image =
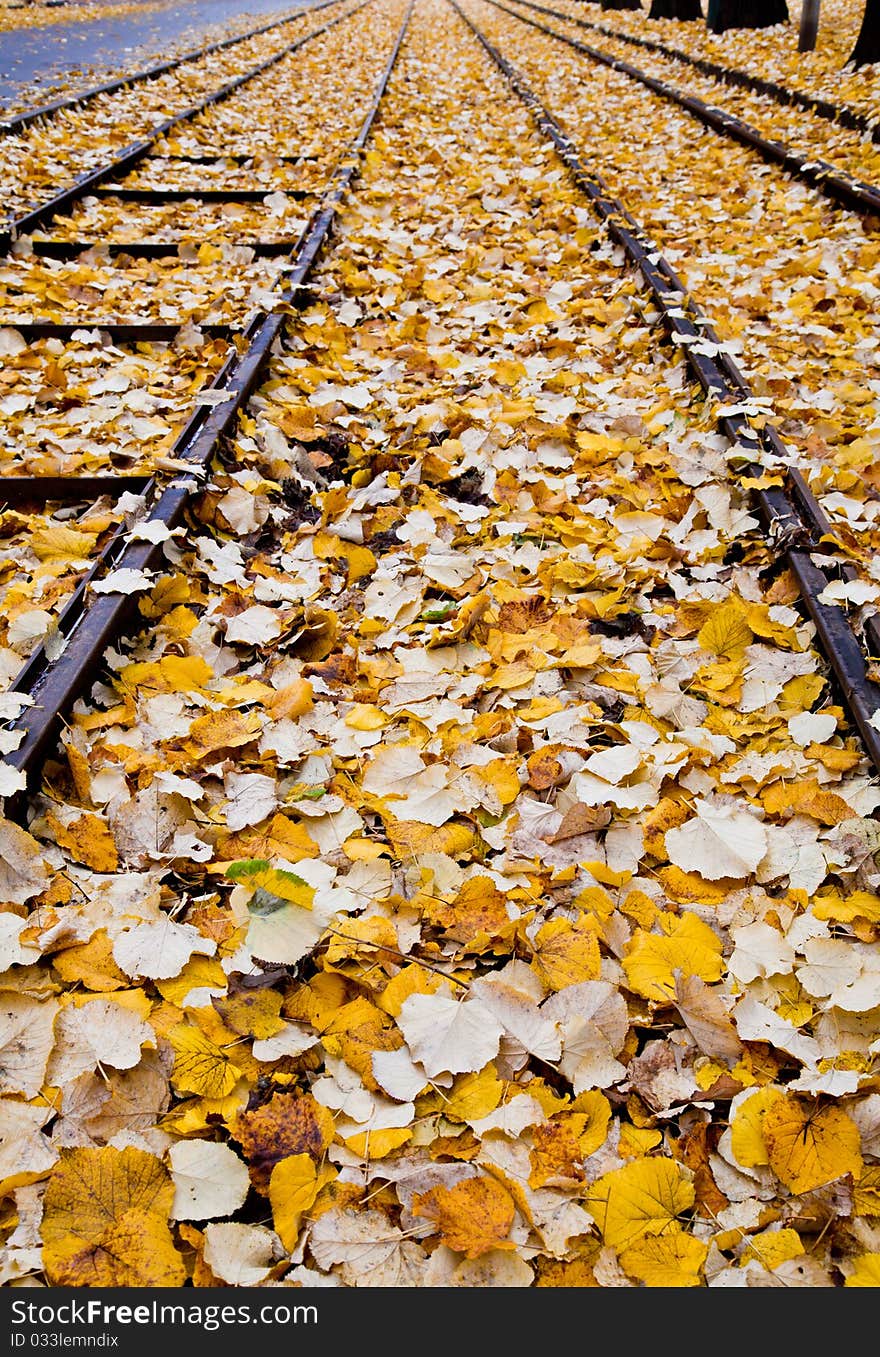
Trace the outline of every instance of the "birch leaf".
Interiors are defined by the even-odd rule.
[[[61,1287],[182,1287],[186,1275],[182,1258],[175,1248],[167,1223],[175,1189],[167,1172],[155,1155],[131,1147],[120,1150],[109,1147],[62,1150],[60,1163],[53,1169],[47,1189],[42,1227],[43,1261],[50,1285]]]
[[[753,873],[767,850],[767,835],[761,823],[748,813],[725,806],[719,807],[698,796],[694,802],[697,815],[681,827],[668,830],[665,837],[666,847],[670,862],[685,871],[695,872],[711,881],[726,878],[742,879]]]
[[[483,1068],[497,1053],[504,1028],[485,1005],[477,1000],[458,1001],[439,995],[412,994],[402,1004],[398,1022],[415,1060],[422,1064],[428,1077],[434,1078],[444,1073],[475,1072]]]
[[[250,1186],[248,1168],[227,1144],[197,1139],[177,1141],[169,1150],[169,1160],[174,1187],[174,1197],[169,1217],[174,1220],[204,1220],[233,1214],[243,1205]]]

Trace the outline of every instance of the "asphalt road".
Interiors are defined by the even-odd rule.
[[[189,0],[168,7],[91,20],[61,22],[49,26],[0,32],[0,114],[44,102],[64,93],[104,81],[127,70],[139,69],[172,54],[170,48],[198,46],[203,34],[214,26],[252,15],[254,27],[274,16],[298,8],[302,0],[213,0]]]

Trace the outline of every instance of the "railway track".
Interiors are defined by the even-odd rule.
[[[745,89],[767,97],[784,106],[797,108],[847,129],[860,132],[876,143],[880,142],[880,127],[876,119],[854,108],[764,79],[747,71],[729,67],[705,58],[695,57],[680,49],[650,38],[646,38],[529,0],[519,0],[525,7],[550,16],[562,19],[620,42],[653,52],[692,68],[713,79],[737,88]]]
[[[242,42],[282,27],[306,12],[324,7],[322,3],[301,6],[283,17],[249,29],[244,32],[204,45],[173,58],[55,100],[28,108],[8,118],[0,118],[0,136],[19,133],[27,127],[58,112],[78,108],[101,95],[114,93],[135,84],[154,80],[186,64],[235,46]]]
[[[869,657],[880,657],[880,626],[873,617],[867,621],[863,642],[856,637],[842,608],[818,601],[821,594],[838,577],[852,582],[857,571],[843,560],[828,568],[816,564],[815,554],[826,555],[822,542],[831,536],[830,524],[776,431],[766,426],[756,430],[741,409],[754,401],[754,393],[685,285],[623,205],[611,195],[599,174],[586,168],[581,156],[552,113],[531,90],[515,67],[487,38],[455,0],[450,0],[529,110],[541,131],[549,137],[578,185],[606,225],[610,237],[618,243],[645,280],[670,336],[680,345],[689,368],[709,397],[719,403],[718,427],[739,452],[744,480],[760,480],[768,463],[785,478],[784,490],[758,488],[752,493],[772,545],[783,554],[799,586],[800,594],[875,768],[880,772],[880,727],[873,723],[880,706],[880,686],[868,677]],[[487,0],[497,8],[507,9],[496,0]]]
[[[200,105],[207,96],[225,86],[233,88],[281,60],[296,42],[296,35],[316,26],[310,14],[329,8],[344,10],[347,4],[336,1],[305,9],[286,21],[277,33],[273,28],[257,37],[246,37],[236,44],[195,55],[186,63],[175,65],[163,74],[128,82],[110,94],[100,92],[0,136],[0,181],[7,220],[4,226],[34,204],[35,192],[43,200],[65,188],[87,185],[96,166],[118,160],[128,150],[137,148],[144,137],[148,139],[173,115]]]
[[[794,456],[685,284],[487,30],[490,5],[378,0],[322,37],[320,57],[276,90],[275,117],[293,100],[309,149],[308,221],[288,257],[255,259],[262,304],[205,305],[176,253],[166,305],[158,268],[143,321],[104,305],[96,271],[0,332],[26,383],[35,351],[51,358],[33,378],[45,392],[69,357],[158,386],[152,365],[174,344],[189,390],[210,400],[169,439],[89,459],[89,429],[52,451],[77,477],[19,458],[21,506],[37,491],[88,496],[87,513],[51,525],[111,540],[82,602],[0,694],[3,808],[28,828],[4,825],[26,995],[7,1002],[56,1025],[42,1155],[16,1206],[45,1204],[44,1240],[70,1205],[68,1164],[169,1157],[202,1135],[246,1164],[262,1222],[223,1196],[223,1223],[167,1224],[162,1280],[180,1286],[197,1249],[200,1280],[236,1284],[243,1241],[261,1279],[301,1285],[611,1285],[653,1283],[841,1285],[866,1252],[848,1179],[874,1163],[873,963],[876,945],[877,690],[844,611],[816,597],[848,571]],[[207,143],[246,181],[246,137],[272,117],[252,86],[138,162],[138,187],[179,187]],[[74,985],[112,1006],[112,983],[151,1013],[146,1050],[121,1073],[97,1049],[81,1057],[80,1005],[55,1000]],[[99,248],[159,204],[126,196],[113,220],[95,194],[47,236]],[[10,1274],[81,1286],[81,1252],[23,1250],[13,1235],[2,1259]],[[87,1256],[88,1284],[143,1277],[143,1254],[121,1229]],[[285,1173],[309,1160],[341,1178],[289,1229]],[[806,1141],[820,1116],[844,1162],[790,1158],[790,1126]],[[766,1110],[768,1164],[751,1165],[729,1128],[752,1125],[756,1105]],[[663,1234],[634,1237],[625,1209],[636,1182]],[[233,287],[240,234],[200,264]],[[45,526],[8,507],[0,531],[27,533],[46,546]],[[4,1096],[29,1117],[42,1088],[37,1077]],[[850,966],[829,1000],[823,961]],[[19,599],[2,620],[26,627]],[[221,1245],[237,1216],[232,1262]],[[126,474],[105,494],[114,458]],[[442,1024],[471,1019],[464,1040]],[[789,948],[792,973],[771,970]]]
[[[203,483],[205,471],[254,388],[282,324],[283,311],[304,279],[333,216],[321,207],[300,240],[247,241],[254,256],[293,255],[276,279],[278,307],[250,317],[207,391],[218,399],[199,406],[171,445],[167,460],[186,469],[170,490],[153,476],[99,477],[81,485],[77,477],[24,475],[6,479],[10,504],[51,494],[60,504],[82,498],[84,484],[106,493],[136,490],[152,507],[148,518],[170,530],[178,524],[190,499]],[[93,587],[113,571],[151,572],[163,555],[158,542],[131,543],[126,528],[119,528],[83,576],[53,626],[51,644],[38,646],[13,686],[34,699],[10,728],[22,741],[8,759],[31,787],[61,718],[92,676],[106,647],[136,612],[133,599],[123,594],[96,597]],[[676,274],[597,175],[589,174],[559,125],[494,46],[474,27],[474,31],[548,134],[577,182],[644,278],[669,330],[707,394],[724,407],[748,407],[755,395]],[[784,552],[871,759],[880,761],[880,732],[870,723],[878,704],[876,687],[868,680],[864,656],[841,608],[818,603],[817,597],[832,578],[855,579],[854,569],[845,562],[827,574],[813,564],[813,556],[832,529],[800,472],[787,468],[785,490],[756,490],[756,502],[775,548]],[[10,239],[48,225],[108,185],[97,201],[98,210],[111,203],[116,214],[130,206],[160,207],[170,203],[262,203],[264,190],[251,188],[126,186],[126,177],[146,163],[159,145],[295,51],[350,16],[347,12],[294,41],[288,48],[159,126],[149,137],[11,225]],[[176,254],[179,242],[173,237],[149,241],[113,240],[98,218],[88,240],[68,214],[60,236],[31,239],[33,253],[57,260],[74,260],[99,243],[123,258],[153,260]],[[172,342],[182,324],[124,323],[101,317],[69,322],[12,321],[27,342],[68,339],[84,330],[97,330],[115,343]],[[759,451],[784,469],[790,459],[777,433],[765,428],[756,436],[745,414],[720,414],[719,429],[742,453],[742,476],[759,480],[762,469],[746,455]],[[880,630],[871,618],[864,633],[871,652],[880,656]],[[231,341],[232,326],[209,326],[202,331],[218,342]],[[192,155],[176,162],[176,172],[185,176],[203,165]],[[162,156],[158,167],[165,178],[174,161]],[[228,167],[221,151],[215,151],[212,164]],[[292,190],[295,202],[309,195]],[[496,8],[515,13],[493,0]]]
[[[151,261],[177,256],[181,238],[160,225],[157,239],[126,239],[126,211],[155,209],[178,204],[261,205],[267,192],[252,185],[251,156],[215,148],[208,157],[197,147],[176,157],[156,154],[186,128],[304,46],[364,8],[362,4],[340,14],[158,126],[149,136],[9,225],[7,244],[24,235],[33,256],[73,262],[98,246],[109,258]],[[274,281],[279,306],[248,317],[237,333],[235,325],[199,323],[200,334],[228,351],[203,400],[171,445],[166,460],[184,473],[170,490],[154,474],[113,476],[14,475],[5,479],[9,504],[25,504],[49,496],[62,505],[82,499],[85,487],[105,494],[135,492],[152,506],[150,520],[174,528],[256,383],[280,329],[283,311],[304,279],[333,215],[316,208],[321,225],[315,237],[314,215],[299,240],[229,237],[233,249],[243,244],[253,257],[275,258],[294,253]],[[159,543],[131,543],[126,527],[119,527],[84,574],[52,625],[50,642],[38,646],[12,686],[34,698],[9,729],[20,742],[8,760],[31,788],[61,717],[90,680],[107,645],[135,615],[135,602],[124,594],[96,598],[93,587],[114,570],[152,572],[163,555]],[[755,396],[679,278],[598,176],[589,174],[556,121],[467,15],[462,14],[550,137],[577,182],[648,284],[667,326],[706,393],[723,406],[748,408]],[[845,562],[824,574],[812,561],[832,529],[801,473],[787,467],[785,490],[756,490],[756,501],[775,548],[785,552],[805,603],[872,760],[880,760],[880,734],[871,723],[878,701],[860,646],[842,610],[816,601],[831,578],[856,579],[854,568]],[[28,343],[67,340],[92,330],[114,344],[173,343],[184,323],[124,322],[112,317],[37,321],[11,317],[6,321]],[[719,415],[719,429],[743,454],[742,476],[760,480],[761,468],[745,455],[757,450],[785,469],[789,457],[777,433],[766,428],[756,436],[744,414]],[[195,171],[213,170],[222,184],[174,187],[174,175],[185,179]],[[880,656],[880,627],[870,618],[864,636],[871,653]],[[303,189],[287,188],[284,197],[299,204],[316,196]],[[526,18],[522,21],[593,55],[581,45]],[[522,20],[523,16],[495,0],[493,6]],[[228,182],[239,166],[242,188]],[[88,234],[77,224],[85,216]],[[694,101],[675,96],[686,107]],[[621,64],[603,57],[616,70]]]
[[[245,245],[248,252],[287,256],[275,273],[269,305],[244,318],[237,327],[200,325],[199,336],[226,342],[227,356],[205,390],[196,394],[195,410],[175,438],[166,461],[176,470],[169,476],[110,477],[6,476],[3,491],[9,505],[52,500],[64,506],[96,493],[117,497],[135,490],[143,505],[138,528],[141,540],[133,539],[130,526],[120,525],[86,571],[58,615],[52,636],[57,658],[48,642],[37,647],[15,685],[33,700],[12,727],[22,738],[9,760],[32,782],[61,716],[90,680],[102,654],[136,611],[136,599],[122,592],[99,595],[94,590],[113,571],[149,572],[162,560],[162,545],[182,517],[190,499],[204,483],[211,462],[260,375],[290,307],[298,303],[314,260],[331,228],[337,206],[354,175],[406,26],[404,21],[359,129],[337,160],[336,168],[309,196],[309,216],[296,240]],[[115,324],[112,318],[92,315],[79,321],[29,324],[15,318],[14,333],[27,343],[57,341],[91,333],[109,340],[108,361],[119,355],[115,345],[172,344],[191,317],[183,316],[172,324],[139,323]],[[103,172],[121,174],[142,161],[161,136],[239,90],[240,79],[171,122],[139,149],[134,160],[128,153]],[[126,242],[125,256],[149,259],[177,254],[178,242],[173,237],[140,251],[137,242]],[[116,190],[122,203],[168,201],[161,190]],[[338,16],[295,42],[292,52],[355,16],[358,9]],[[215,190],[206,200],[222,204],[240,200],[236,190]],[[65,209],[89,193],[87,185],[64,193]],[[59,252],[65,260],[89,247],[79,240]],[[203,197],[197,187],[171,194],[171,200]],[[39,222],[51,223],[56,202],[39,211]]]
[[[876,220],[880,219],[880,188],[853,176],[810,152],[799,151],[777,138],[769,137],[737,115],[708,103],[702,98],[685,92],[623,60],[571,37],[498,0],[490,0],[503,12],[569,46],[591,60],[620,73],[650,89],[653,93],[685,110],[706,127],[755,151],[767,161],[778,166],[841,206]],[[558,16],[577,23],[557,11],[553,11]]]

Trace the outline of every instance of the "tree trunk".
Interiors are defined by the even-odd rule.
[[[762,28],[788,22],[789,16],[786,0],[709,0],[707,23],[709,30],[716,33],[722,33],[730,29],[745,28]],[[878,3],[878,0],[868,0],[868,3]]]
[[[861,29],[855,46],[847,64],[859,66],[880,62],[880,0],[866,0]]]
[[[668,18],[680,20],[694,20],[703,18],[700,0],[653,0],[648,14],[648,19],[655,19]]]
[[[803,0],[799,32],[798,50],[802,52],[815,50],[820,10],[820,0]]]

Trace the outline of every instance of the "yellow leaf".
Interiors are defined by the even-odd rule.
[[[679,916],[661,915],[658,921],[668,936],[649,933],[642,929],[635,930],[623,961],[628,987],[635,993],[645,998],[662,1001],[675,997],[675,971],[679,970],[685,975],[698,977],[708,982],[719,980],[724,970],[721,941],[710,927],[691,913]]]
[[[167,630],[169,626],[176,631],[178,636],[188,636],[197,623],[197,617],[192,611],[184,606],[190,600],[192,593],[189,581],[182,575],[174,575],[160,578],[149,593],[143,596],[138,606],[143,616],[150,618],[165,617],[163,630]]]
[[[150,1017],[152,1010],[151,1000],[142,988],[131,988],[114,991],[109,997],[112,1002],[146,1020]],[[69,1002],[79,1007],[101,997],[98,993],[74,993],[63,996],[62,1003]]]
[[[249,859],[230,864],[226,871],[226,875],[254,890],[262,890],[279,900],[288,902],[310,911],[314,900],[315,890],[295,874],[285,870],[272,868],[267,861],[258,859]],[[259,906],[253,907],[259,912]]]
[[[280,813],[274,815],[265,829],[244,831],[218,840],[216,849],[219,860],[210,865],[210,870],[224,872],[233,861],[252,859],[270,860],[279,857],[293,863],[318,856],[320,852],[318,844],[310,837],[304,824],[290,820]]]
[[[702,1282],[702,1272],[708,1252],[708,1245],[675,1226],[661,1235],[644,1238],[620,1253],[620,1262],[625,1271],[649,1287],[678,1288],[700,1286]]]
[[[856,1260],[854,1269],[846,1279],[844,1283],[845,1287],[880,1287],[880,1253],[873,1252],[864,1254]]]
[[[175,1053],[175,1058],[171,1078],[173,1084],[179,1091],[190,1092],[212,1099],[222,1098],[231,1092],[241,1074],[240,1070],[228,1055],[198,1029],[182,1022],[171,1030],[168,1038]]]
[[[539,299],[526,305],[525,310],[531,325],[550,324],[558,320],[559,316],[550,308],[544,299]]]
[[[314,707],[314,687],[307,679],[298,678],[275,693],[268,704],[268,710],[273,720],[294,719],[303,715]]]
[[[107,824],[96,815],[85,813],[65,826],[52,812],[48,812],[46,818],[59,846],[67,850],[73,859],[97,872],[108,873],[116,872],[118,865],[118,855],[114,838]]]
[[[554,991],[562,990],[570,985],[590,980],[598,980],[601,973],[601,961],[598,937],[588,918],[581,918],[573,923],[564,917],[550,920],[539,929],[535,937],[535,950],[531,965],[544,983]]]
[[[665,893],[673,900],[681,904],[694,903],[705,905],[718,905],[725,899],[729,889],[725,884],[723,878],[719,881],[708,881],[695,872],[686,872],[675,866],[661,867],[656,873]]]
[[[144,687],[154,692],[192,692],[203,688],[213,676],[213,668],[200,656],[188,656],[166,655],[160,661],[135,663],[126,666],[121,672],[120,678],[125,685],[136,688]]]
[[[631,1163],[604,1175],[589,1185],[584,1194],[585,1206],[593,1215],[605,1243],[620,1251],[630,1247],[642,1238],[663,1233],[671,1227],[680,1213],[687,1211],[695,1202],[695,1191],[688,1171],[676,1161],[664,1158],[646,1158]]]
[[[426,968],[415,963],[403,967],[388,983],[377,1000],[378,1007],[393,1017],[398,1017],[405,1000],[413,994],[434,994],[442,983],[438,975]]]
[[[768,1149],[764,1138],[763,1125],[766,1112],[784,1096],[776,1088],[763,1088],[745,1099],[738,1106],[731,1127],[731,1150],[738,1164],[745,1168],[766,1166],[769,1162]]]
[[[173,1110],[165,1114],[162,1123],[163,1128],[183,1137],[189,1137],[215,1132],[218,1124],[231,1122],[247,1103],[249,1090],[246,1081],[241,1079],[232,1093],[221,1099],[191,1098],[176,1105]]]
[[[746,610],[743,604],[732,597],[728,602],[719,608],[714,609],[698,633],[697,640],[702,649],[729,659],[741,658],[746,648],[753,642],[753,632],[746,619]]]
[[[534,1127],[532,1131],[533,1145],[529,1154],[530,1166],[529,1185],[533,1190],[547,1185],[571,1189],[572,1185],[584,1180],[583,1154],[576,1135],[578,1117],[564,1116]]]
[[[226,687],[215,691],[214,697],[229,707],[239,708],[254,704],[265,705],[270,704],[277,695],[275,689],[260,681],[240,676],[240,681],[233,681]]]
[[[115,963],[112,953],[113,942],[104,929],[98,929],[87,943],[71,947],[52,956],[52,964],[59,977],[67,983],[79,983],[89,990],[106,993],[126,987],[130,981]]]
[[[805,1248],[797,1231],[789,1227],[778,1230],[767,1230],[748,1238],[745,1248],[739,1259],[740,1266],[744,1266],[752,1259],[757,1260],[766,1270],[771,1271],[782,1263],[805,1253]]]
[[[443,853],[453,858],[459,857],[472,852],[476,837],[475,832],[465,825],[451,822],[437,828],[414,821],[393,820],[389,815],[386,822],[386,832],[396,855],[402,860],[411,860],[428,853]]]
[[[474,774],[493,788],[503,806],[512,804],[521,791],[519,779],[514,765],[506,759],[499,758],[473,770]]]
[[[857,919],[864,919],[872,923],[880,923],[880,896],[864,890],[855,890],[844,897],[836,889],[824,890],[814,898],[812,912],[818,920],[828,920],[838,923],[851,923]]]
[[[373,704],[357,703],[349,710],[344,719],[344,723],[347,727],[362,732],[370,732],[380,729],[388,723],[389,717]]]
[[[191,991],[201,988],[211,988],[215,990],[225,991],[229,980],[218,959],[194,954],[175,978],[156,980],[156,987],[163,998],[179,1007],[185,1006],[184,1002]]]
[[[515,1217],[514,1197],[495,1178],[480,1176],[465,1179],[449,1188],[437,1187],[425,1193],[414,1195],[412,1206],[413,1215],[433,1220],[443,1242],[451,1249],[469,1258],[476,1258],[493,1249],[512,1249],[516,1246],[507,1238]]]
[[[753,633],[760,638],[770,640],[782,648],[798,651],[802,648],[794,627],[787,626],[771,618],[768,604],[751,603],[747,606],[746,615],[748,623]]]
[[[228,997],[215,999],[214,1006],[226,1025],[234,1032],[261,1040],[274,1036],[286,1026],[280,1015],[282,996],[277,990],[262,989],[258,990],[242,990]]]
[[[880,1165],[873,1164],[865,1166],[853,1190],[853,1213],[858,1216],[880,1216]]]
[[[576,1097],[571,1105],[571,1111],[584,1114],[585,1120],[578,1133],[578,1140],[582,1155],[586,1158],[596,1152],[604,1143],[607,1138],[611,1115],[611,1105],[607,1097],[598,1090],[589,1090]]]
[[[259,714],[253,712],[245,714],[232,708],[209,713],[193,721],[183,748],[187,756],[197,761],[215,753],[220,749],[241,747],[256,738],[260,731],[262,723]]]
[[[83,531],[72,527],[59,525],[32,528],[28,534],[28,547],[40,561],[72,560],[87,560],[92,556],[97,539],[97,534]]]
[[[498,1077],[495,1065],[490,1061],[482,1070],[457,1076],[450,1090],[443,1093],[443,1112],[446,1117],[455,1121],[476,1120],[488,1115],[499,1105],[504,1091],[504,1084]]]
[[[121,1150],[109,1147],[60,1150],[60,1161],[53,1171],[46,1191],[42,1224],[43,1264],[51,1287],[181,1287],[185,1282],[185,1270],[182,1258],[175,1248],[167,1222],[174,1200],[174,1183],[156,1156],[131,1146]]]
[[[797,782],[777,782],[760,795],[767,814],[790,816],[798,813],[807,815],[824,825],[833,826],[844,820],[854,818],[856,812],[841,795],[821,786],[814,778]]]
[[[857,1181],[863,1169],[860,1130],[841,1107],[831,1104],[818,1108],[806,1100],[793,1097],[781,1097],[766,1111],[763,1122],[763,1132],[771,1169],[790,1191],[800,1195],[849,1174]]]
[[[658,1130],[645,1127],[638,1127],[624,1123],[621,1128],[618,1146],[618,1153],[621,1158],[640,1158],[645,1156],[660,1144],[663,1138],[662,1133]]]
[[[397,935],[392,922],[383,916],[369,915],[346,921],[344,934],[331,934],[324,958],[326,966],[336,966],[348,959],[361,962],[374,969],[398,956]]]
[[[292,1252],[298,1240],[302,1216],[311,1208],[320,1190],[337,1176],[337,1170],[328,1164],[317,1165],[308,1153],[298,1153],[279,1160],[272,1170],[269,1182],[269,1197],[275,1229],[288,1252]]]
[[[347,1148],[357,1155],[370,1160],[382,1159],[400,1148],[412,1138],[413,1127],[400,1127],[396,1128],[378,1129],[344,1137],[343,1142]]]

